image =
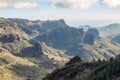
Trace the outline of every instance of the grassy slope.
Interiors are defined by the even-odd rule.
[[[17,57],[13,55],[8,51],[2,48],[0,48],[0,80],[24,80],[30,77],[31,79],[31,76],[33,80],[36,80],[40,78],[38,77],[43,75],[41,74],[38,73],[40,72],[44,73],[42,69],[41,69],[35,64],[31,62],[26,59],[18,57]]]

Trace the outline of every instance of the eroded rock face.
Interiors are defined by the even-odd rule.
[[[15,42],[16,41],[20,41],[20,37],[16,34],[6,34],[4,35],[0,35],[0,41],[4,43]]]
[[[78,45],[79,43],[83,43],[84,36],[84,32],[83,29],[79,29],[67,27],[63,28],[58,28],[54,30],[53,30],[47,34],[41,35],[36,38],[38,40],[46,43],[46,44],[55,48],[61,49],[65,49],[72,48],[74,46]]]
[[[59,50],[48,46],[43,42],[37,42],[34,46],[28,47],[22,50],[21,51],[21,56],[28,57],[39,57],[44,56],[51,60],[63,62],[67,62],[71,57],[65,54],[64,53],[62,50]]]
[[[88,30],[85,34],[84,42],[88,44],[93,45],[95,40],[95,39],[99,39],[99,31],[97,29],[93,29],[92,28],[88,29]]]

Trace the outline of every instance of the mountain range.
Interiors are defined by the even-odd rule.
[[[94,60],[100,60],[98,59],[104,60],[108,60],[112,57],[115,57],[120,54],[120,44],[116,42],[113,38],[114,37],[110,38],[101,36],[102,31],[106,32],[105,34],[107,35],[107,30],[102,29],[89,28],[85,31],[82,27],[78,28],[72,27],[66,24],[64,20],[63,19],[57,20],[49,20],[45,21],[37,20],[33,21],[33,20],[22,19],[14,18],[0,18],[0,70],[3,71],[0,75],[1,80],[30,80],[28,79],[36,80],[40,80],[44,77],[46,73],[49,73],[55,69],[58,68],[62,67],[67,62],[74,56],[79,56],[83,62],[90,62]],[[112,26],[117,26],[118,29],[119,24],[112,24]],[[116,34],[120,33],[117,30],[115,34]],[[113,37],[113,34],[108,35]],[[102,27],[105,28],[107,27]]]

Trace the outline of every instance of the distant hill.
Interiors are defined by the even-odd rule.
[[[118,23],[113,23],[115,24],[111,24],[107,26],[99,28],[96,28],[99,30],[102,37],[106,37],[107,38],[113,42],[120,43],[120,24]]]
[[[99,28],[98,28],[100,32],[101,36],[108,37],[113,35],[118,34],[120,33],[120,24],[118,23],[113,23],[115,24],[110,24],[110,25]]]

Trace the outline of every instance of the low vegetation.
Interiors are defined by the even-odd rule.
[[[100,58],[98,61],[95,61],[93,58],[93,62],[87,63],[89,62],[80,62],[82,61],[75,63],[77,62],[68,65],[62,68],[58,69],[57,69],[51,73],[50,74],[46,74],[48,75],[42,80],[118,80],[120,75],[120,57],[116,57],[118,58],[109,58],[111,59],[107,61],[103,60],[101,62]]]

